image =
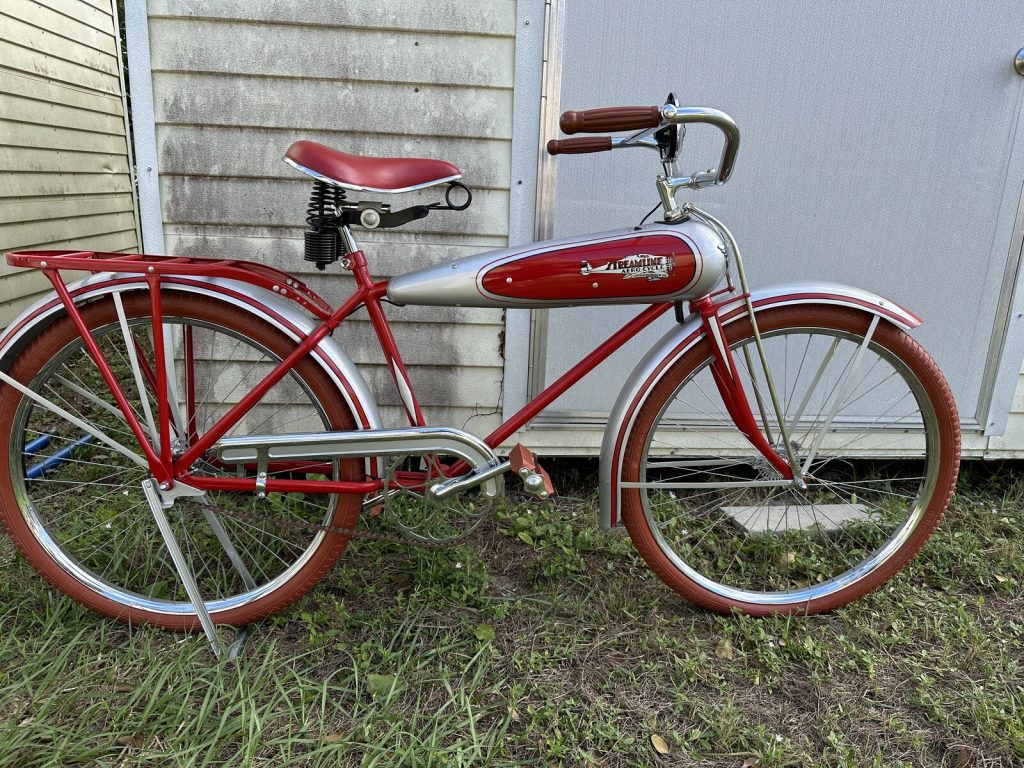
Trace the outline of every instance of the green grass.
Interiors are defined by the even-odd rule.
[[[826,617],[758,620],[710,615],[681,601],[650,574],[625,537],[594,529],[594,499],[563,497],[554,505],[512,499],[464,545],[438,552],[373,543],[356,544],[320,587],[289,610],[254,627],[241,660],[216,664],[199,634],[181,636],[104,620],[54,592],[3,541],[0,548],[0,766],[453,766],[464,765],[757,766],[1024,766],[1024,484],[1009,467],[975,469],[961,486],[952,510],[919,559],[882,591]],[[656,752],[651,736],[663,737],[669,756]]]

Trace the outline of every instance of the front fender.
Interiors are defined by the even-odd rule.
[[[603,439],[599,472],[600,492],[599,525],[606,530],[620,525],[621,492],[619,485],[623,455],[628,437],[640,408],[665,371],[699,341],[703,330],[700,315],[691,314],[665,334],[651,349],[634,369],[621,391],[609,416]],[[922,321],[918,316],[894,303],[868,291],[839,284],[819,282],[807,282],[771,286],[751,292],[751,300],[756,313],[770,307],[803,304],[827,304],[851,307],[879,316],[904,330],[916,328]],[[725,326],[745,315],[744,303],[739,299],[735,299],[722,307],[720,315]]]
[[[211,296],[235,305],[268,322],[296,341],[310,334],[317,326],[317,321],[305,313],[294,303],[260,287],[240,281],[220,278],[190,277],[165,277],[162,282],[166,289]],[[380,429],[382,424],[376,402],[358,369],[338,342],[327,335],[311,354],[335,384],[350,408],[360,429]],[[16,355],[46,326],[65,315],[65,310],[58,297],[52,293],[43,297],[19,315],[7,328],[0,339],[0,369],[7,371]],[[103,273],[93,275],[67,286],[77,304],[117,292],[149,291],[145,276]]]

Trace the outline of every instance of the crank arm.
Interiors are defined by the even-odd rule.
[[[428,492],[431,497],[436,500],[441,500],[451,495],[465,491],[482,484],[510,470],[512,465],[507,461],[478,468],[462,476],[449,479],[431,486]],[[493,497],[485,486],[484,495],[488,497]]]

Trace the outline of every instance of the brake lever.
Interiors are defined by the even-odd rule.
[[[645,148],[659,150],[657,140],[649,136],[640,136],[638,137],[612,137],[611,141],[612,145],[611,149],[632,148]]]

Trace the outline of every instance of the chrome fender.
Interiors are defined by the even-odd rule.
[[[600,499],[599,525],[607,530],[621,524],[620,515],[621,493],[619,485],[622,462],[627,440],[641,406],[667,369],[695,345],[701,337],[702,325],[699,315],[692,314],[670,330],[655,344],[634,369],[620,392],[609,417],[603,438],[599,475]],[[756,313],[770,307],[803,304],[828,304],[850,307],[878,316],[904,330],[916,328],[923,321],[913,313],[874,293],[845,285],[820,282],[806,282],[771,286],[753,291],[751,297]],[[736,300],[723,308],[721,314],[725,326],[743,317],[742,301]]]
[[[305,313],[294,303],[267,290],[241,281],[218,278],[190,277],[174,277],[164,279],[165,289],[209,296],[228,302],[268,322],[296,341],[310,334],[318,325],[317,321]],[[334,383],[355,416],[359,429],[380,429],[382,423],[375,399],[355,365],[338,342],[327,335],[311,353],[313,357]],[[0,370],[8,370],[14,357],[42,329],[64,315],[64,307],[54,293],[46,295],[20,314],[5,330],[0,338]],[[144,276],[108,273],[101,273],[67,285],[77,304],[107,295],[148,289]]]

